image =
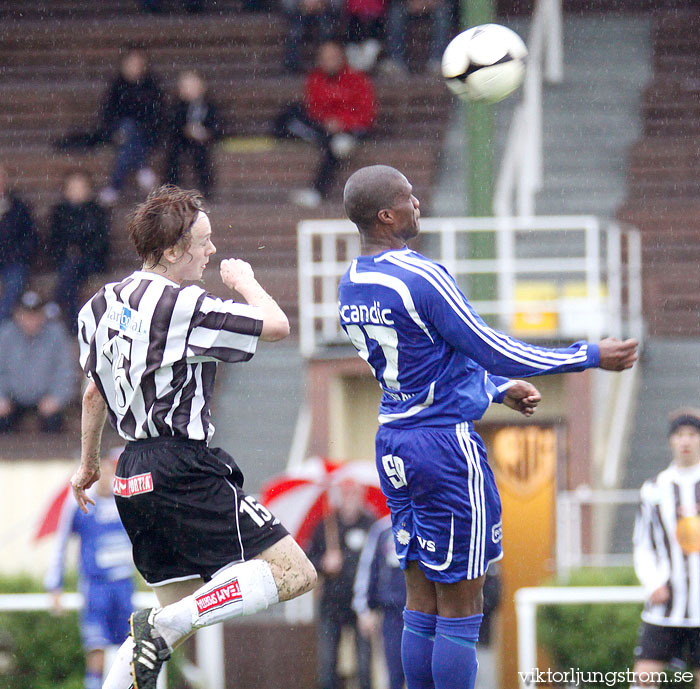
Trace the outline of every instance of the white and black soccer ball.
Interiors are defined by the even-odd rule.
[[[458,96],[468,101],[494,103],[503,99],[519,87],[524,78],[527,49],[521,38],[513,31],[501,25],[495,24],[483,24],[469,29],[457,35],[447,46],[442,56],[442,73],[448,87]]]

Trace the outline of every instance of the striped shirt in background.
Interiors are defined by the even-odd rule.
[[[641,490],[641,499],[634,532],[634,559],[636,573],[648,596],[664,584],[668,585],[671,595],[666,603],[654,605],[647,601],[642,616],[643,621],[657,625],[679,627],[700,627],[700,465],[687,468],[672,465],[654,478],[644,483]]]
[[[173,436],[209,441],[215,431],[210,419],[210,405],[217,363],[247,361],[253,356],[262,327],[262,312],[259,308],[214,297],[196,285],[183,287],[162,276],[144,271],[137,271],[120,282],[107,284],[82,307],[79,316],[80,363],[85,373],[95,383],[107,404],[110,421],[122,438],[129,440]]]

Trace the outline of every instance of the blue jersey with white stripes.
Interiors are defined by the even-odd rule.
[[[550,349],[521,342],[489,327],[474,311],[452,277],[444,267],[406,247],[354,259],[339,284],[339,314],[341,325],[360,355],[369,365],[383,390],[378,423],[399,428],[451,425],[479,419],[492,401],[501,402],[509,384],[508,378],[578,371],[599,365],[599,347],[594,344],[578,342],[566,348]]]
[[[93,582],[111,582],[132,578],[135,571],[132,555],[132,546],[118,513],[114,497],[103,497],[90,490],[89,494],[95,499],[95,506],[86,514],[79,510],[77,503],[71,499],[67,499],[60,515],[54,552],[50,566],[43,584],[48,591],[62,588],[67,544],[71,535],[76,533],[80,538],[80,554],[79,571],[81,580]]]

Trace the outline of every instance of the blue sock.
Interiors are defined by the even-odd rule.
[[[84,678],[84,689],[101,689],[102,685],[102,673],[97,673],[86,671]]]
[[[407,689],[435,689],[432,674],[432,660],[437,616],[411,610],[404,609],[403,615],[404,623],[401,653]]]
[[[478,664],[476,654],[476,644],[483,615],[480,614],[462,618],[453,618],[437,617],[436,630],[432,662],[432,671],[436,689],[474,689]]]

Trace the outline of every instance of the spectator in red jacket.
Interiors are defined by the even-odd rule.
[[[301,205],[314,208],[329,192],[340,160],[349,157],[359,141],[368,135],[375,123],[376,107],[373,85],[368,76],[351,68],[347,64],[343,47],[335,42],[326,42],[320,46],[317,58],[317,66],[307,77],[304,102],[291,104],[278,116],[274,126],[274,133],[277,138],[298,138],[318,146],[322,152],[320,164],[312,187],[295,193],[293,200]]]

